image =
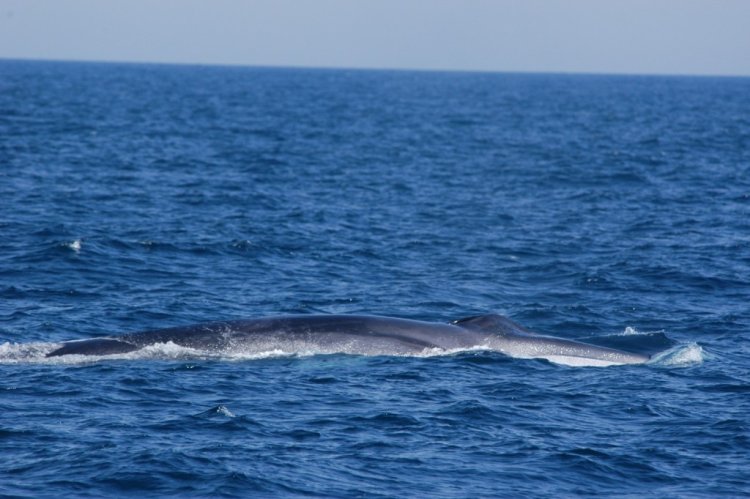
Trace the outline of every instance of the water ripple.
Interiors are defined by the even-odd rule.
[[[178,496],[467,497],[589,495],[689,497],[748,496],[747,463],[750,258],[750,178],[747,161],[750,96],[748,79],[388,72],[56,63],[1,61],[0,66],[0,235],[0,496]],[[475,350],[423,357],[299,355],[216,356],[165,345],[114,360],[91,358],[54,361],[43,356],[63,340],[202,322],[283,313],[371,313],[445,322],[487,312],[503,313],[545,334],[665,353],[646,365],[608,369],[570,368]]]

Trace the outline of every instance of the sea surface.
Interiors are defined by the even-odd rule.
[[[734,78],[370,71],[33,62],[0,60],[0,497],[200,496],[245,497],[498,497],[502,496],[739,497],[750,495],[750,78]],[[623,339],[633,344],[668,338],[673,347],[645,366],[570,367],[476,350],[409,356],[366,356],[274,351],[261,355],[202,356],[168,344],[118,358],[44,358],[61,341],[218,320],[305,313],[375,314],[441,322],[484,313],[500,313],[538,332],[577,340]]]

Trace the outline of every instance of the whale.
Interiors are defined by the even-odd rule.
[[[646,363],[651,356],[536,333],[501,315],[488,314],[463,318],[447,323],[439,323],[392,317],[360,315],[289,315],[214,322],[78,340],[66,341],[45,356],[52,357],[71,355],[102,356],[131,353],[153,345],[169,343],[201,352],[222,353],[254,353],[271,352],[327,354],[340,353],[364,355],[415,355],[475,349],[493,350],[514,358],[544,359],[557,364],[573,366],[605,366]]]

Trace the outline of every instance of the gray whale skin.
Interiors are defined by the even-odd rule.
[[[649,360],[648,356],[535,333],[500,315],[491,314],[464,318],[448,323],[436,323],[380,316],[334,315],[298,315],[265,317],[253,319],[217,322],[66,342],[59,348],[47,354],[47,358],[68,355],[108,355],[132,352],[151,345],[171,342],[179,346],[205,351],[258,353],[278,350],[289,353],[309,352],[320,353],[345,353],[371,355],[416,355],[433,351],[447,351],[474,348],[493,350],[516,358],[543,358],[555,363],[576,366],[602,366],[643,363]]]

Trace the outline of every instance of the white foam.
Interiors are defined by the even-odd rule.
[[[90,355],[72,354],[50,357],[46,355],[61,347],[61,343],[38,342],[32,343],[13,343],[7,342],[0,345],[0,364],[88,364],[103,361],[126,360],[199,360],[242,361],[284,357],[305,357],[323,354],[340,353],[315,349],[303,349],[295,351],[287,351],[277,348],[254,350],[239,349],[227,351],[216,351],[195,349],[178,345],[170,341],[165,343],[156,343],[131,352],[105,355]]]
[[[6,342],[0,345],[0,364],[38,363],[46,361],[46,354],[52,351],[60,346],[60,344],[43,342],[23,343],[14,343]]]
[[[241,348],[217,351],[195,349],[178,345],[171,342],[153,344],[132,352],[107,355],[83,355],[73,354],[46,358],[47,354],[60,347],[61,343],[8,343],[0,344],[0,364],[38,363],[53,364],[88,364],[102,361],[123,360],[211,360],[235,362],[286,357],[307,357],[323,355],[355,353],[359,355],[382,355],[424,358],[453,355],[466,352],[491,350],[486,344],[467,348],[446,349],[440,348],[426,348],[418,353],[400,353],[374,352],[368,353],[348,352],[346,348],[337,349],[319,348],[311,344],[297,345],[289,345],[285,348],[269,345],[267,349],[262,347],[249,350]],[[681,367],[702,363],[706,356],[702,348],[695,343],[679,345],[659,354],[647,363],[656,365]],[[511,357],[525,359],[541,358],[556,364],[575,367],[604,367],[621,364],[609,360],[572,356],[548,354],[550,355],[508,355]]]
[[[74,252],[79,253],[81,250],[82,245],[82,241],[81,239],[77,239],[67,244],[66,246],[74,251]]]
[[[488,346],[482,345],[477,345],[477,346],[461,348],[447,349],[437,347],[427,348],[423,349],[419,354],[403,354],[399,356],[424,358],[454,355],[467,352],[487,351],[492,350]]]
[[[235,362],[286,357],[304,358],[318,355],[347,354],[346,349],[332,349],[317,348],[308,344],[303,347],[292,348],[288,350],[277,348],[247,350],[241,349],[222,351],[199,350],[178,345],[171,342],[153,344],[132,352],[106,355],[87,355],[71,354],[46,358],[47,354],[60,347],[60,343],[27,343],[19,344],[5,343],[0,346],[0,364],[35,363],[58,364],[88,364],[106,360],[214,360]],[[492,349],[480,345],[468,348],[445,349],[441,348],[426,348],[418,353],[408,353],[390,354],[383,352],[374,352],[366,355],[382,355],[425,358],[454,355],[467,352],[487,351]],[[553,363],[571,366],[607,366],[615,363],[601,360],[562,356],[547,356],[546,359]],[[515,357],[520,358],[536,358],[534,357]]]
[[[223,360],[231,361],[235,362],[239,361],[256,360],[284,357],[305,357],[320,354],[320,352],[291,352],[280,349],[272,349],[270,350],[248,352],[250,351],[244,351],[222,352],[219,357]]]
[[[626,326],[622,332],[614,334],[614,336],[636,336],[640,335],[647,336],[645,335],[663,334],[664,330],[645,331],[641,331],[635,328],[636,327]]]
[[[237,416],[229,410],[226,406],[222,405],[221,405],[216,408],[215,412],[222,415],[233,418]]]
[[[649,364],[661,366],[678,367],[687,367],[697,365],[703,363],[707,356],[702,347],[696,343],[680,344],[660,353],[650,360]]]

